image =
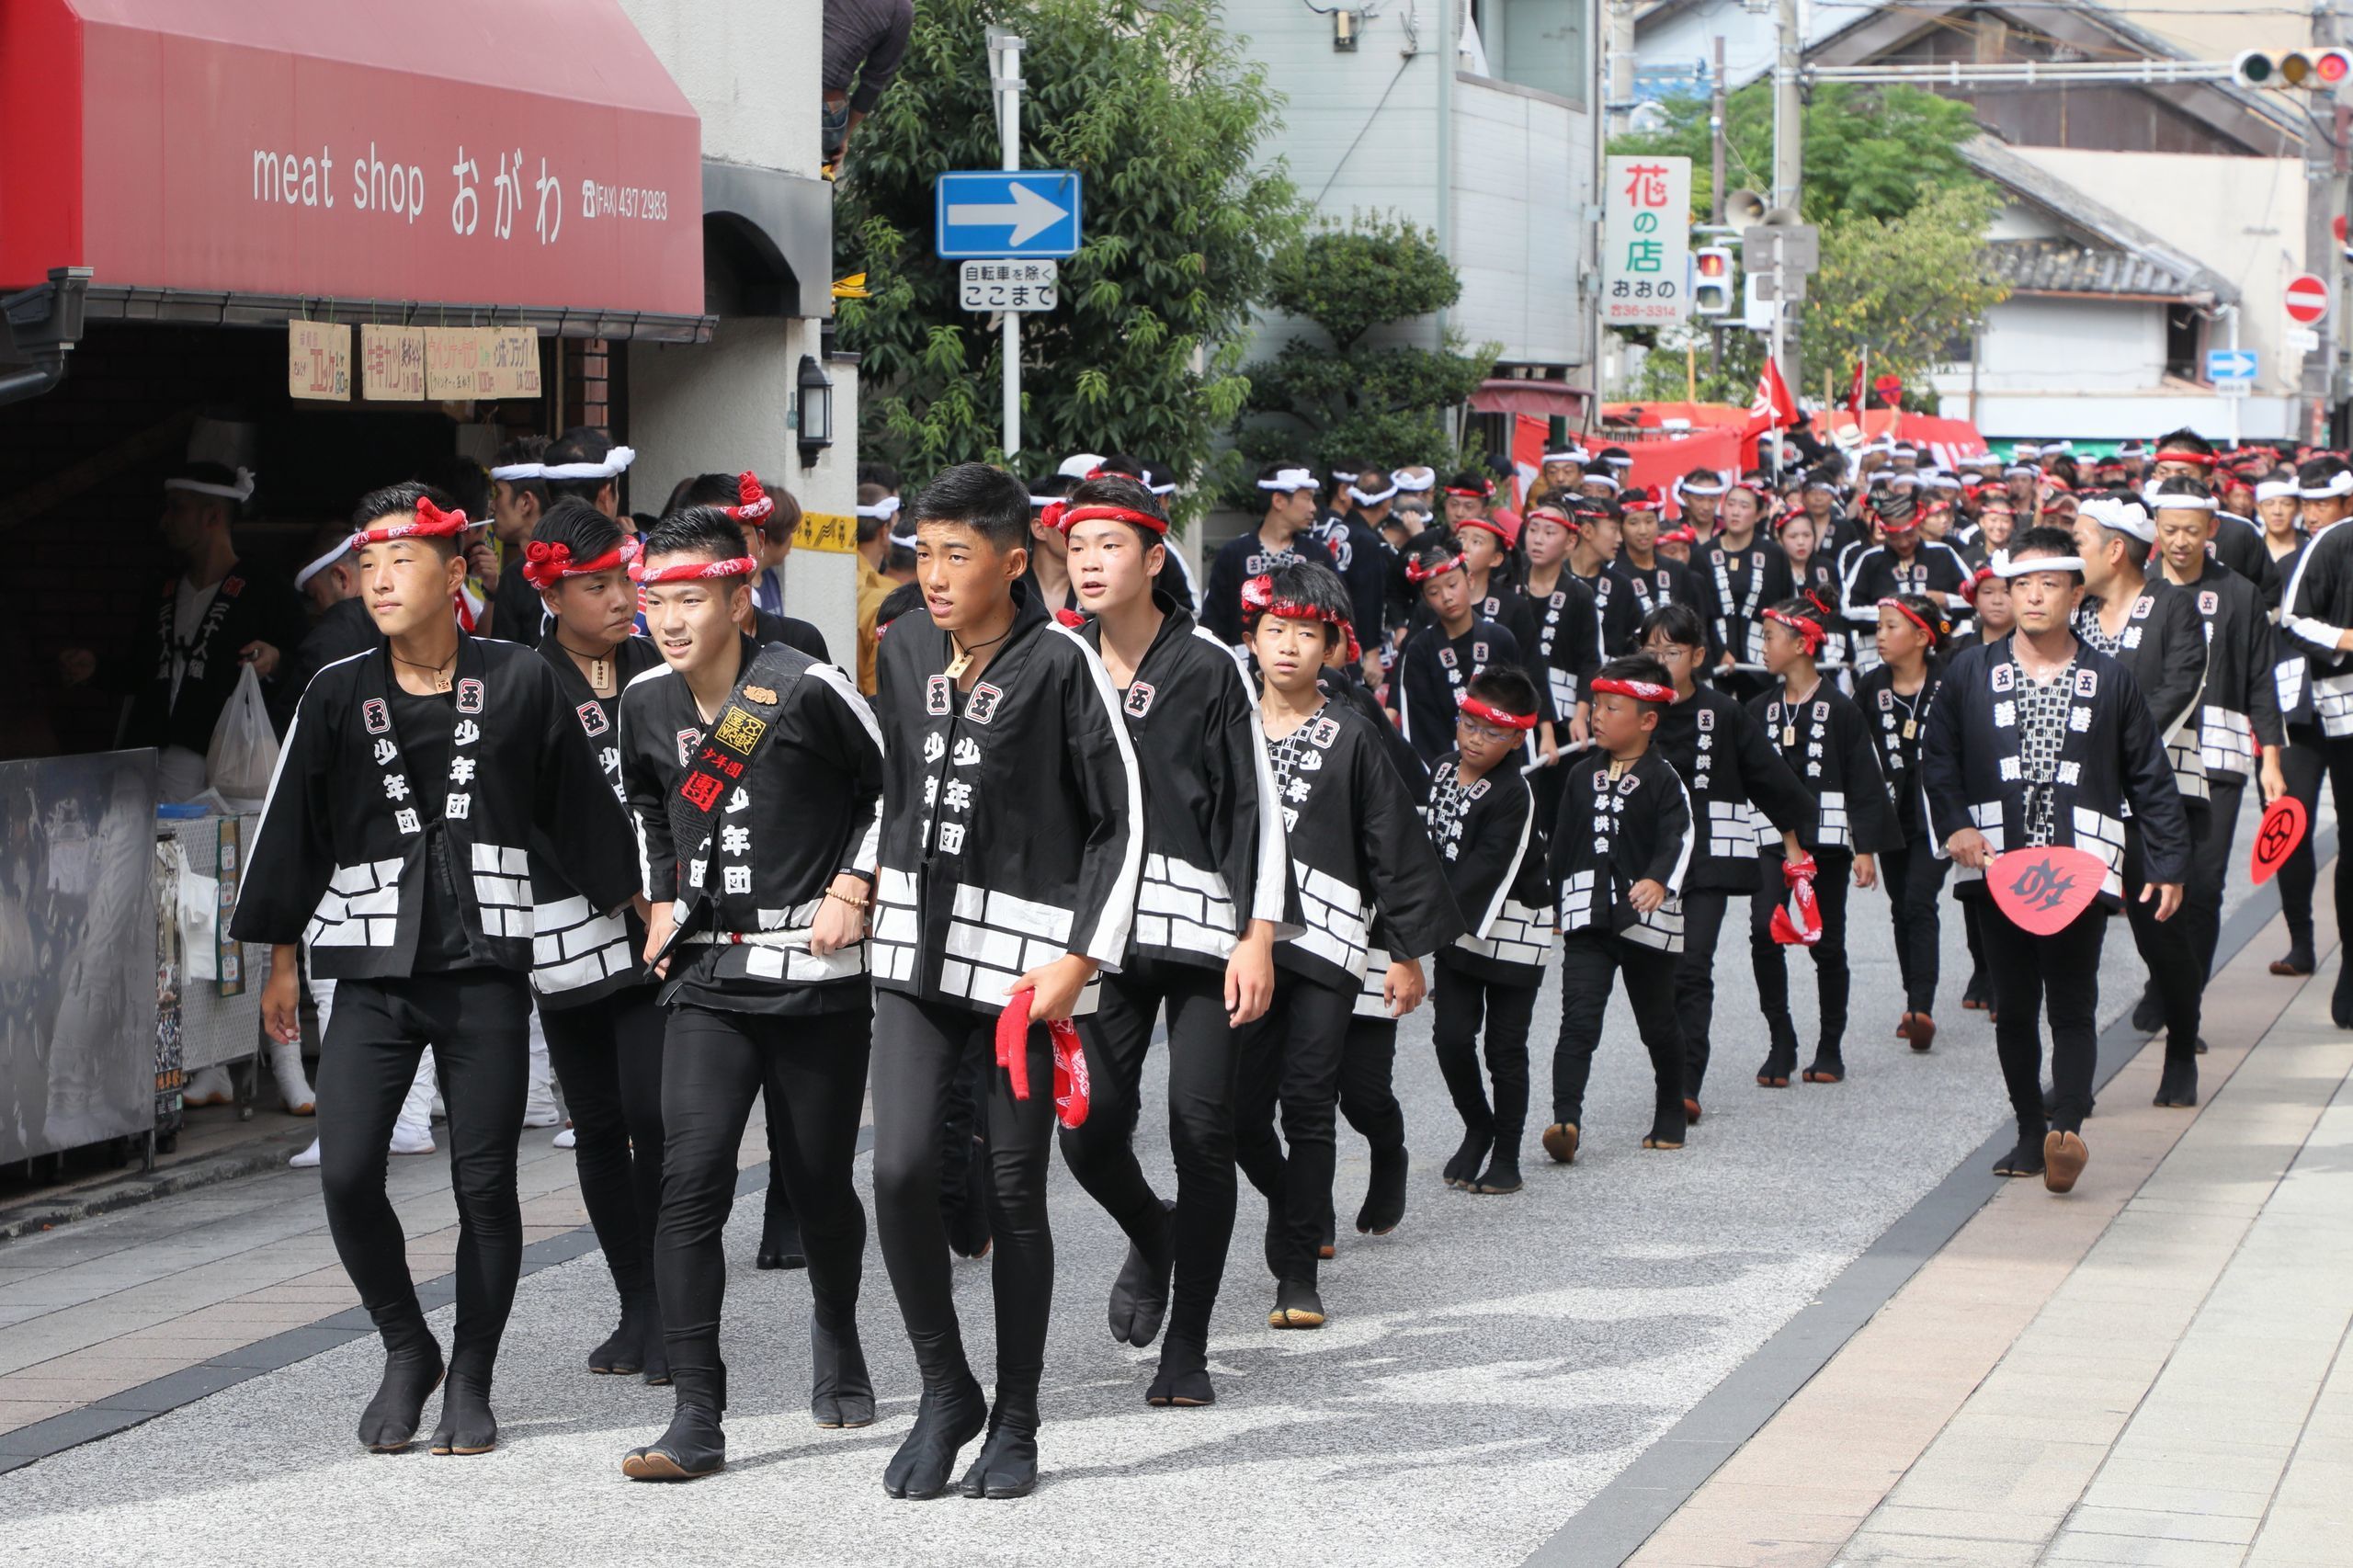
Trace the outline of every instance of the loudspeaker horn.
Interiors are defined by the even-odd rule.
[[[1778,207],[1766,211],[1761,218],[1762,226],[1774,227],[1798,226],[1802,222],[1802,215],[1796,210]]]
[[[1726,197],[1725,215],[1727,223],[1741,227],[1753,226],[1765,221],[1768,210],[1764,198],[1756,191],[1737,187]]]

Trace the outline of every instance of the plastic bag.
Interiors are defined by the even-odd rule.
[[[238,681],[218,722],[207,754],[210,787],[232,802],[259,802],[267,797],[278,756],[278,742],[267,713],[257,676],[250,664],[243,668]]]

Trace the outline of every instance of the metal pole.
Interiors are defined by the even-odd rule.
[[[1021,86],[1020,62],[1025,41],[1017,36],[998,35],[995,40],[1002,71],[995,80],[1003,169],[1013,172],[1021,166],[1020,149],[1019,97]],[[1020,358],[1020,312],[1007,311],[1001,313],[1001,356],[1003,363],[1003,447],[1008,462],[1021,450]]]
[[[1798,0],[1779,0],[1777,10],[1777,66],[1775,75],[1775,143],[1772,206],[1797,210],[1802,207],[1802,129],[1799,75],[1804,40],[1798,16]],[[1794,321],[1785,332],[1780,324],[1791,313],[1786,297],[1778,302],[1774,353],[1785,381],[1794,389],[1802,383]]]
[[[2241,412],[2242,397],[2229,396],[2223,399],[2228,410],[2227,431],[2228,438],[2234,449],[2242,437]],[[2227,347],[2235,354],[2239,347],[2239,325],[2240,311],[2236,305],[2227,306],[2228,321]]]
[[[1724,224],[1727,152],[1726,142],[1727,92],[1724,40],[1721,33],[1713,38],[1713,71],[1711,97],[1711,223],[1721,228]],[[1711,323],[1710,330],[1711,375],[1722,376],[1725,329],[1721,323]]]
[[[1452,258],[1452,184],[1454,88],[1461,29],[1461,0],[1438,0],[1438,80],[1436,89],[1436,133],[1434,138],[1436,201],[1434,230],[1438,255],[1451,267]],[[1449,311],[1443,306],[1436,313],[1437,350],[1445,352],[1449,326]]]

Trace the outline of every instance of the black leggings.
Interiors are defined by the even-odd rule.
[[[1825,848],[1813,851],[1818,868],[1813,885],[1822,925],[1821,941],[1804,950],[1812,957],[1817,975],[1821,1050],[1840,1053],[1848,1017],[1850,973],[1845,948],[1847,903],[1853,857],[1847,849]],[[1751,901],[1751,957],[1761,1008],[1774,1050],[1794,1055],[1797,1046],[1783,947],[1772,940],[1770,915],[1785,902],[1784,857],[1776,853],[1760,856],[1759,892]]]
[[[995,1014],[884,990],[876,1000],[872,1082],[876,1214],[881,1251],[904,1321],[919,1351],[960,1340],[947,1237],[941,1209],[942,1141],[956,1077],[972,1050],[993,1052]],[[1028,1031],[1029,1099],[1014,1099],[1008,1073],[989,1068],[980,1102],[986,1133],[999,1398],[1034,1399],[1040,1377],[1053,1280],[1053,1253],[1046,1193],[1054,1111],[1052,1059],[1049,1033],[1041,1024]]]
[[[1701,889],[1686,892],[1682,898],[1684,949],[1675,957],[1673,974],[1674,1001],[1685,1052],[1683,1094],[1698,1099],[1711,1054],[1711,1038],[1714,995],[1712,970],[1730,893],[1721,889]]]
[[[724,1408],[724,1376],[718,1341],[727,1268],[721,1237],[736,1195],[738,1153],[752,1105],[765,1092],[771,1117],[772,1179],[785,1183],[801,1220],[816,1321],[835,1327],[855,1314],[867,1222],[850,1177],[866,1089],[872,1020],[869,1008],[801,1016],[722,1011],[682,1003],[670,1015],[660,1086],[661,1111],[667,1129],[662,1202],[653,1256],[670,1369],[679,1400]]]
[[[1898,848],[1881,855],[1877,862],[1886,881],[1893,935],[1906,1010],[1929,1015],[1934,1009],[1940,971],[1940,924],[1938,903],[1951,863],[1936,856],[1932,839],[1924,832]]]
[[[1339,1088],[1339,1109],[1344,1119],[1378,1153],[1402,1152],[1405,1145],[1405,1119],[1392,1085],[1398,1026],[1396,1018],[1351,1015],[1346,1033]]]
[[[1176,1168],[1175,1268],[1168,1332],[1171,1337],[1203,1349],[1234,1222],[1237,1194],[1234,1157],[1234,1031],[1228,1028],[1222,969],[1132,957],[1120,973],[1103,976],[1098,1011],[1078,1023],[1090,1070],[1090,1109],[1086,1122],[1059,1133],[1062,1154],[1076,1179],[1148,1256],[1165,1256],[1169,1219],[1136,1158],[1131,1139],[1140,1111],[1142,1076],[1155,1019],[1165,1006],[1168,1020],[1168,1122]]]
[[[2247,786],[2245,780],[2235,780],[2210,775],[2211,807],[2203,835],[2193,848],[2183,903],[2174,921],[2182,926],[2197,965],[2196,973],[2201,987],[2211,981],[2219,939],[2223,895],[2234,843],[2238,815]]]
[[[1654,1070],[1655,1116],[1682,1125],[1684,1050],[1674,997],[1677,956],[1610,934],[1586,929],[1568,933],[1563,939],[1561,972],[1563,1006],[1553,1063],[1553,1122],[1583,1127],[1585,1096],[1614,980],[1622,977],[1640,1035]]]
[[[2204,971],[2200,966],[2196,935],[2186,906],[2162,923],[2155,916],[2155,902],[2143,903],[2143,839],[2136,821],[2125,824],[2125,851],[2121,869],[2126,914],[2135,945],[2163,1003],[2166,1033],[2165,1054],[2167,1061],[2181,1062],[2194,1057],[2201,1019]],[[2210,819],[2203,826],[2208,833],[2214,831]]]
[[[1292,972],[1282,972],[1268,1012],[1241,1031],[1236,1129],[1237,1160],[1244,1174],[1270,1202],[1268,1263],[1279,1278],[1313,1287],[1317,1281],[1320,1247],[1330,1213],[1336,1163],[1336,1110],[1356,987],[1339,990]],[[1280,1108],[1281,1136],[1277,1138],[1277,1108]]]
[[[2096,902],[2059,933],[2044,938],[2021,930],[1987,900],[1981,906],[1980,923],[1993,990],[1997,1052],[2022,1142],[2038,1145],[2047,1128],[2077,1132],[2090,1108],[2097,1051],[2097,971],[2109,912]],[[2049,1008],[2053,1104],[2047,1117],[2041,1091],[2041,1021],[2045,1003]]]
[[[2277,873],[2284,916],[2292,947],[2310,951],[2313,947],[2313,906],[2317,876],[2313,839],[2317,832],[2319,798],[2328,769],[2326,744],[2316,731],[2300,728],[2288,732],[2289,744],[2281,752],[2281,765],[2290,793],[2304,804],[2309,826],[2304,837]]]
[[[386,1193],[389,1150],[393,1126],[426,1046],[432,1046],[448,1115],[447,1136],[460,1229],[455,1262],[457,1310],[449,1369],[487,1388],[517,1284],[523,1244],[517,1181],[517,1149],[527,1090],[529,990],[524,975],[503,970],[479,968],[394,979],[339,981],[316,1084],[323,1189],[330,1233],[347,1272],[379,1327],[415,1319],[417,1308],[402,1226]]]
[[[574,1008],[540,1007],[541,1030],[574,1125],[575,1158],[582,1199],[618,1289],[625,1300],[652,1287],[651,1250],[661,1205],[665,1140],[662,1108],[665,1011],[658,1002],[658,986],[635,986]]]
[[[978,1047],[968,1051],[952,1086],[949,1110],[942,1131],[940,1200],[944,1214],[952,1218],[966,1209],[971,1166],[978,1156],[976,1105],[983,1066],[993,1063],[993,1053],[985,1059]],[[783,1108],[771,1091],[763,1091],[767,1102],[767,1144],[770,1155],[770,1176],[764,1199],[764,1235],[771,1235],[796,1222],[788,1186],[779,1176],[784,1165],[779,1142],[779,1128],[787,1119]]]
[[[1529,1095],[1529,1032],[1540,983],[1515,986],[1440,963],[1438,967],[1434,994],[1433,1040],[1438,1064],[1466,1131],[1492,1133],[1496,1153],[1517,1157],[1524,1131]],[[1486,1068],[1495,1087],[1491,1108],[1479,1065],[1480,1033],[1484,1023]]]

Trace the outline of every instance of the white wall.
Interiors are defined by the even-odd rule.
[[[1980,391],[2067,392],[2080,394],[2154,392],[2163,386],[2165,357],[2165,307],[2161,304],[2063,299],[2015,298],[1989,311],[1982,339],[1978,374]],[[1958,379],[1966,389],[1966,367]]]
[[[701,118],[704,156],[814,177],[819,174],[822,0],[620,0],[623,7]]]
[[[2300,439],[2302,414],[2296,400],[2281,397],[2251,397],[2234,400],[2192,394],[2162,393],[2109,396],[2073,393],[1981,394],[1977,403],[1976,427],[1990,441],[2054,437],[2101,440],[2143,439],[2186,426],[2215,437],[2229,437],[2234,414],[2239,420],[2238,436],[2250,440]],[[1947,378],[1938,378],[1943,415],[1959,418],[1969,416],[1964,378],[1961,392],[1950,392]]]
[[[1464,289],[1452,323],[1471,345],[1492,340],[1503,346],[1505,359],[1542,364],[1583,364],[1589,324],[1577,284],[1587,226],[1577,214],[1591,181],[1591,117],[1551,97],[1501,84],[1460,76],[1456,88],[1455,260]]]

